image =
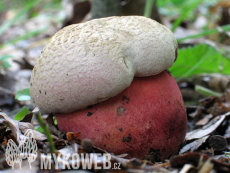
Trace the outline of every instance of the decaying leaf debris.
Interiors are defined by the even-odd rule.
[[[198,106],[187,107],[189,126],[184,145],[178,154],[163,162],[157,162],[158,160],[151,155],[144,157],[151,160],[125,159],[127,154],[116,156],[111,153],[110,152],[112,165],[120,164],[119,171],[124,172],[133,172],[140,170],[144,171],[167,172],[208,172],[212,170],[219,172],[229,172],[230,170],[229,148],[230,130],[230,90],[227,90],[221,98],[214,97],[210,97],[200,100],[200,105]],[[84,164],[81,160],[70,160],[71,156],[77,153],[84,155],[91,154],[96,157],[95,153],[109,153],[93,145],[90,140],[80,140],[81,132],[76,133],[72,132],[65,133],[60,131],[54,123],[53,115],[51,115],[46,118],[47,123],[52,134],[56,150],[56,156],[60,155],[63,157],[59,158],[62,164],[56,165],[53,160],[52,165],[52,170],[62,170],[76,167],[76,163],[80,164],[79,170],[83,168]],[[23,138],[25,131],[29,129],[33,130],[38,148],[39,156],[36,161],[37,167],[37,171],[39,168],[39,158],[42,157],[48,158],[50,156],[47,155],[50,151],[46,136],[38,131],[34,130],[34,125],[32,119],[31,113],[25,116],[25,118],[19,122],[8,117],[3,111],[0,112],[1,136],[1,156],[4,158],[4,152],[10,139],[14,141],[18,145]],[[101,162],[93,162],[92,167],[89,171],[97,171],[97,167],[103,164],[103,159],[101,156]],[[5,159],[1,160],[1,169],[9,168]],[[107,172],[114,172],[114,165]],[[24,160],[22,163],[22,169],[25,162]],[[60,158],[65,157],[65,161]],[[65,163],[67,159],[68,164]],[[16,170],[18,167],[16,163]]]

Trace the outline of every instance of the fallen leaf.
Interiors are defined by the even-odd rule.
[[[223,137],[219,135],[214,135],[210,137],[208,141],[210,147],[215,151],[222,151],[226,149],[227,149],[228,144],[227,140]]]
[[[209,121],[212,117],[213,119],[213,115],[211,114],[207,115],[202,119],[200,120],[196,123],[197,126],[202,125],[206,125]]]
[[[45,140],[47,139],[45,135],[35,130],[34,131],[34,126],[30,123],[25,122],[21,122],[14,120],[7,116],[4,112],[0,110],[0,124],[3,123],[7,125],[8,125],[12,132],[18,143],[21,143],[19,142],[27,136],[22,135],[29,129],[31,129],[33,133],[35,139],[40,141]]]
[[[67,132],[66,135],[68,141],[77,140],[78,140],[81,135],[81,132]]]
[[[186,145],[180,150],[180,154],[182,154],[189,151],[193,151],[197,149],[208,139],[209,135],[207,136],[206,136],[200,139],[198,139]]]
[[[227,112],[226,114],[215,117],[207,126],[200,129],[197,129],[187,133],[185,139],[187,140],[198,139],[208,135],[214,131],[223,121],[225,118],[225,117],[230,115],[230,112]],[[212,122],[216,122],[215,123],[211,125]]]
[[[185,164],[181,170],[180,173],[188,173],[191,169],[195,169],[195,167],[193,165],[189,164]]]
[[[211,159],[208,159],[203,165],[200,169],[198,173],[208,173],[213,169],[214,165],[215,164],[211,163]]]

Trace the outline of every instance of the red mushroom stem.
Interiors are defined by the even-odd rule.
[[[81,131],[81,139],[87,138],[92,140],[95,146],[102,148],[112,153],[118,154],[129,153],[129,158],[133,157],[142,158],[147,155],[152,151],[159,151],[160,157],[163,160],[177,153],[181,145],[184,140],[187,128],[187,117],[186,112],[180,91],[174,79],[167,71],[164,71],[159,74],[154,76],[138,78],[134,78],[134,79],[130,86],[118,95],[98,104],[86,108],[72,113],[60,114],[56,115],[59,129],[68,132],[77,132]]]

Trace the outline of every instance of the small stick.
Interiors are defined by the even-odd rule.
[[[10,90],[6,89],[2,87],[0,87],[0,91],[13,95],[15,95],[13,94],[15,93]]]

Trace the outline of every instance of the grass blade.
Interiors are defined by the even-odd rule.
[[[208,30],[198,34],[189,36],[182,38],[176,40],[179,42],[181,42],[185,40],[190,39],[197,38],[209,35],[215,34],[220,32],[219,29],[210,29],[212,30]],[[224,31],[229,31],[230,29],[230,23],[229,25],[225,25],[221,27],[220,28]]]
[[[145,5],[144,16],[150,18],[151,18],[152,11],[155,0],[147,0]]]
[[[24,8],[20,11],[19,12],[16,16],[11,19],[6,21],[1,25],[3,26],[0,26],[0,36],[3,33],[12,26],[15,22],[19,20],[22,15],[26,13],[32,8],[38,4],[41,0],[35,0],[31,1],[28,1],[28,2]]]
[[[176,29],[181,23],[190,13],[191,12],[196,8],[197,8],[198,5],[202,2],[204,1],[202,0],[195,0],[191,5],[191,6],[184,10],[183,10],[184,12],[178,19],[174,21],[172,28],[171,29],[173,33]]]

